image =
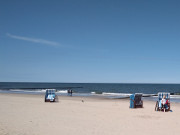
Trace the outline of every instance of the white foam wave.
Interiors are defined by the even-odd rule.
[[[57,93],[68,93],[68,90],[58,90]]]
[[[10,89],[10,91],[19,92],[21,92],[25,90],[14,89]]]
[[[180,98],[180,95],[170,95],[170,98]]]
[[[46,89],[41,89],[43,90],[39,90],[42,92],[46,92]]]
[[[130,96],[132,94],[126,93],[111,93],[103,92],[102,95],[106,95],[117,96]]]

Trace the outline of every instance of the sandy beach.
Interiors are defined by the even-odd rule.
[[[112,135],[126,135],[135,134],[139,135],[143,134],[148,135],[164,134],[179,135],[180,129],[180,116],[179,118],[180,110],[180,103],[171,103],[171,108],[173,112],[155,112],[154,110],[155,102],[149,101],[144,101],[144,108],[136,109],[129,109],[129,99],[102,99],[86,97],[63,97],[59,96],[59,102],[55,103],[44,103],[44,95],[37,95],[15,94],[4,94],[0,93],[0,135],[49,135],[47,134],[56,135]]]

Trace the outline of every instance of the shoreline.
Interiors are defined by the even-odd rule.
[[[123,101],[130,102],[130,99],[128,98],[108,98],[104,96],[95,96],[97,95],[93,96],[75,96],[61,95],[57,95],[60,101],[61,100],[72,100],[70,101],[85,99],[89,101],[108,101],[106,102],[111,101],[119,101],[119,102]],[[43,102],[44,100],[44,94],[40,93],[42,94],[31,94],[27,93],[29,94],[25,93],[0,93],[0,95],[9,96],[24,97],[35,98],[39,98],[37,99],[41,98],[42,100]],[[141,99],[146,102],[150,102],[155,104],[156,102],[156,100],[154,101],[155,100]],[[179,104],[180,106],[180,102],[170,102],[173,104]]]
[[[74,93],[73,92],[72,97],[87,97],[92,98],[96,99],[94,98],[109,99],[118,99],[116,100],[121,99],[121,100],[124,99],[129,99],[129,96],[132,94],[126,93],[106,93],[102,94],[86,93]],[[0,90],[0,94],[4,94],[2,93],[9,94],[14,94],[31,95],[40,95],[44,96],[45,95],[45,91],[30,91],[14,90]],[[151,94],[143,94],[145,95],[141,98],[144,100],[149,101],[153,101],[153,102],[157,101],[157,95]],[[180,95],[170,95],[171,102],[174,103],[180,103]],[[71,97],[71,96],[67,94],[69,93],[62,93],[56,92],[57,95],[61,97]]]

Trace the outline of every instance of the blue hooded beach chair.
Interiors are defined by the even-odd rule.
[[[156,103],[155,107],[155,111],[163,111],[165,108],[165,111],[169,111],[170,109],[170,93],[164,92],[159,92],[158,95],[158,101]],[[165,106],[162,105],[162,101],[164,95],[166,98],[165,98],[167,102],[167,105]]]
[[[143,102],[141,98],[142,98],[142,93],[134,93],[136,94],[132,94],[130,97],[130,108],[142,108],[143,106]]]
[[[47,101],[51,102],[55,102],[58,101],[58,97],[55,92],[57,91],[54,89],[47,89],[45,95],[45,102],[49,102]]]

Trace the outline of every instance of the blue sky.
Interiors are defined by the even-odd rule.
[[[180,83],[180,5],[180,1],[176,0],[151,0],[147,1],[143,0],[128,0],[124,1],[118,0],[40,0],[15,0],[0,0],[0,81],[27,82],[93,82],[126,83]]]

